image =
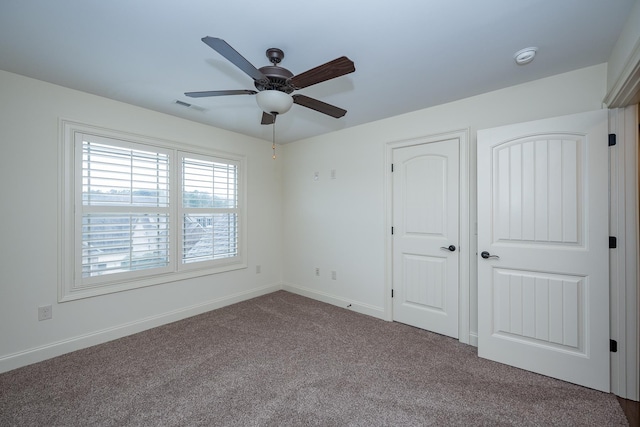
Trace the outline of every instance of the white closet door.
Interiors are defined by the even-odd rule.
[[[609,391],[609,319],[608,230],[608,175],[607,110],[592,112],[478,131],[478,274],[479,356],[603,391]]]

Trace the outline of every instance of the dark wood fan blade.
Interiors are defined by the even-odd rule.
[[[224,57],[256,81],[263,81],[268,82],[268,78],[248,61],[234,49],[224,40],[217,38],[207,36],[201,39],[202,41]]]
[[[257,94],[257,91],[251,90],[221,90],[219,91],[210,91],[190,92],[186,92],[185,96],[197,98],[202,97],[222,96],[231,95],[252,95]]]
[[[263,113],[261,123],[263,125],[269,125],[274,123],[275,121],[275,116],[271,114],[264,112]]]
[[[344,56],[319,66],[297,75],[289,79],[289,83],[293,88],[298,89],[304,88],[321,82],[342,76],[355,71],[355,66],[353,62]]]
[[[298,94],[294,94],[296,95],[292,95],[294,103],[314,110],[322,113],[326,114],[335,118],[339,118],[345,115],[347,111],[338,107],[326,103],[313,98]]]

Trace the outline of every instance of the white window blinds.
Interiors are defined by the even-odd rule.
[[[102,138],[89,135],[81,135],[82,162],[81,211],[81,242],[82,252],[81,273],[83,278],[130,271],[167,267],[170,261],[169,216],[169,156],[165,153],[136,149],[130,143],[113,141],[109,144],[101,143]]]
[[[181,158],[182,176],[182,239],[181,258],[183,264],[206,261],[212,261],[233,258],[238,256],[239,219],[238,176],[238,165],[231,161],[199,156],[195,157],[183,154]]]

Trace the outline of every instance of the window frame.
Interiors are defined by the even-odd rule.
[[[114,130],[68,120],[60,119],[59,152],[59,203],[58,240],[59,244],[58,259],[59,270],[58,285],[58,301],[63,302],[203,276],[247,268],[247,249],[246,156],[205,148],[188,144]],[[77,134],[95,135],[97,138],[120,141],[117,145],[134,147],[169,154],[169,263],[167,267],[82,278],[82,211],[77,205],[82,205],[82,191],[78,192],[78,186],[82,187],[82,146],[78,152],[76,138]],[[202,262],[186,263],[182,262],[182,155],[237,165],[237,215],[237,256]]]

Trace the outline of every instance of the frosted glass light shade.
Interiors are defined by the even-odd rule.
[[[256,96],[257,104],[263,111],[269,114],[275,113],[280,114],[286,113],[291,107],[293,103],[293,98],[287,93],[276,90],[265,90],[260,92]]]

